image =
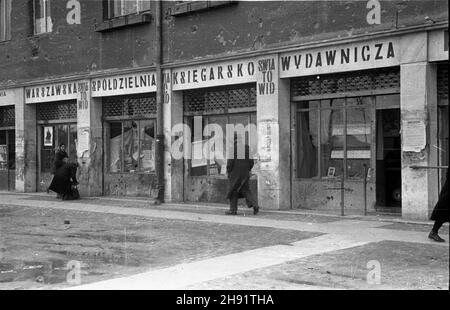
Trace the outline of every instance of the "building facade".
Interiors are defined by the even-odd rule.
[[[448,166],[448,1],[260,1],[162,1],[162,80],[157,79],[155,1],[0,1],[0,58],[0,190],[26,192],[45,191],[51,177],[50,171],[56,145],[66,143],[69,157],[80,162],[79,177],[82,195],[155,196],[157,191],[156,159],[157,126],[162,124],[164,131],[164,176],[166,201],[226,202],[227,184],[224,159],[212,157],[197,159],[193,153],[211,145],[207,143],[218,136],[209,130],[239,124],[248,130],[250,148],[258,160],[249,183],[262,209],[304,209],[335,214],[364,214],[383,211],[397,212],[406,218],[426,220],[436,201],[445,170],[436,168]],[[158,118],[157,91],[160,80],[164,97],[162,118]],[[184,156],[172,156],[175,146]]]

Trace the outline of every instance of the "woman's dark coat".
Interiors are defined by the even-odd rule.
[[[62,150],[58,150],[55,155],[54,162],[52,170],[52,173],[55,174],[58,169],[62,166],[64,165],[64,158],[68,158],[67,152],[66,152]]]
[[[239,198],[242,198],[242,192],[249,189],[249,184],[250,172],[254,165],[254,160],[250,158],[249,153],[249,149],[248,145],[245,145],[245,159],[237,159],[237,145],[235,142],[234,147],[234,158],[228,159],[227,164],[227,169],[229,184],[229,190],[226,198],[229,199],[235,194],[237,193]]]
[[[450,203],[449,198],[448,172],[448,168],[447,170],[446,179],[443,187],[441,190],[438,201],[431,215],[430,219],[435,221],[439,220],[443,221],[448,222],[450,221],[449,204]]]
[[[68,163],[64,164],[56,170],[55,174],[51,183],[49,189],[63,196],[62,198],[72,196],[73,186],[78,184],[76,177],[77,165],[76,163]]]

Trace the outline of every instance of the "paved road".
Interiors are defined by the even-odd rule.
[[[244,208],[240,216],[225,216],[222,209],[205,206],[192,206],[180,204],[166,205],[159,207],[150,206],[144,201],[135,200],[131,207],[127,199],[106,199],[89,201],[63,202],[41,195],[29,195],[1,194],[0,204],[4,205],[38,209],[64,210],[70,212],[83,212],[94,214],[120,215],[124,217],[137,216],[152,219],[188,222],[192,223],[221,225],[225,227],[242,227],[294,232],[301,234],[312,233],[295,241],[249,249],[222,255],[216,255],[184,263],[178,263],[162,268],[150,268],[146,271],[107,280],[67,287],[67,289],[163,289],[251,288],[306,289],[354,288],[367,287],[368,262],[381,260],[386,282],[377,284],[379,289],[402,288],[448,288],[448,242],[439,244],[431,241],[427,238],[428,225],[410,225],[398,223],[394,224],[390,221],[371,221],[356,219],[327,217],[298,217],[281,212],[263,212],[255,217]],[[323,269],[336,261],[337,256],[344,264],[333,267],[335,272]],[[298,273],[295,279],[286,280],[291,276],[282,273],[293,266],[297,266],[290,274]],[[367,256],[366,261],[358,261],[349,267],[344,262]],[[414,270],[420,267],[415,276],[408,275],[409,270]],[[313,269],[298,271],[308,265]],[[442,231],[448,235],[447,225]],[[315,268],[322,271],[311,272]]]

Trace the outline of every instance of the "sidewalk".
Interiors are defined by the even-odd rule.
[[[96,197],[84,197],[80,200],[75,202],[80,202],[90,204],[109,205],[120,205],[126,207],[131,206],[141,208],[153,208],[161,210],[171,210],[195,212],[217,213],[217,210],[225,211],[230,207],[226,204],[199,202],[170,202],[155,206],[153,199],[145,197],[126,197],[104,196]],[[404,219],[397,215],[375,214],[368,214],[367,216],[359,215],[346,215],[342,216],[337,214],[332,214],[305,209],[291,209],[289,210],[260,210],[267,214],[273,214],[275,218],[283,217],[286,218],[293,216],[322,219],[340,220],[345,219],[353,219],[367,221],[376,221],[420,225],[433,225],[433,221],[424,221]],[[53,201],[53,194],[39,193],[15,193],[0,191],[0,195],[10,195],[25,196],[31,198]],[[247,210],[245,206],[241,204],[238,211],[247,214],[251,214],[251,210]],[[450,226],[446,222],[443,226]]]

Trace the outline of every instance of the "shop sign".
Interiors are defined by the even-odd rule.
[[[92,97],[98,97],[111,96],[142,93],[156,92],[156,85],[157,81],[155,72],[149,73],[139,73],[115,76],[100,78],[96,78],[91,80],[91,87]]]
[[[449,43],[448,30],[440,30],[436,31],[432,31],[428,33],[428,61],[441,61],[448,60],[449,54]]]
[[[76,99],[81,86],[79,82],[66,82],[64,83],[60,83],[44,85],[40,86],[28,87],[25,88],[25,103],[29,104],[32,103],[39,103],[46,102],[67,100]]]
[[[447,51],[448,53],[449,47],[449,33],[448,31],[444,31],[444,51]]]
[[[274,80],[274,76],[276,76],[276,65],[275,67],[276,62],[275,58],[267,58],[258,60],[258,71],[262,78],[258,82],[258,95],[274,95],[276,88],[276,77]]]
[[[17,96],[20,89],[8,89],[6,90],[0,90],[0,106],[14,105],[17,101],[18,100],[18,96]]]
[[[280,74],[281,78],[312,75],[346,71],[369,69],[399,65],[399,52],[397,39],[388,39],[390,40],[361,42],[336,46],[319,48],[317,49],[286,53],[281,54],[279,58]]]
[[[172,87],[174,91],[190,89],[237,84],[256,82],[255,70],[257,69],[256,64],[252,61],[248,60],[246,61],[240,60],[238,61],[231,61],[222,63],[208,64],[201,65],[182,68],[177,68],[172,70]]]

